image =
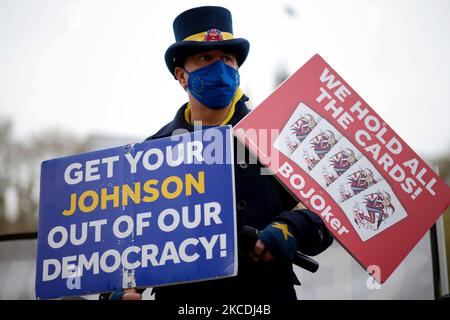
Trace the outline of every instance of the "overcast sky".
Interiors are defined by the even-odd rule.
[[[450,0],[397,0],[363,1],[359,0],[251,1],[187,1],[107,0],[78,1],[48,0],[0,0],[0,117],[13,119],[16,137],[25,137],[48,128],[60,127],[82,136],[93,134],[106,134],[144,139],[172,119],[176,111],[186,100],[186,95],[167,70],[163,58],[166,48],[174,42],[172,23],[176,15],[189,8],[205,4],[222,5],[230,9],[233,15],[235,36],[247,38],[251,44],[250,55],[240,71],[242,88],[251,98],[252,105],[257,107],[274,89],[273,76],[277,68],[284,66],[292,73],[318,52],[398,134],[422,156],[436,156],[450,150],[450,131],[448,127],[450,119]]]

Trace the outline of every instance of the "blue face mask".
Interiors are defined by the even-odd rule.
[[[219,60],[205,67],[196,70],[190,73],[185,70],[189,75],[188,82],[188,92],[204,105],[211,109],[222,109],[226,107],[230,104],[235,93],[240,83],[240,79],[238,71],[234,68],[221,61]]]

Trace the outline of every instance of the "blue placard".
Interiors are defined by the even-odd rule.
[[[237,273],[236,226],[233,161],[233,143],[230,126],[223,126],[146,142],[50,160],[42,162],[39,214],[39,228],[36,276],[36,296],[41,299],[83,295],[133,287],[145,287],[205,280],[233,276]]]

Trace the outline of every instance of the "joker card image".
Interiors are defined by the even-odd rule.
[[[339,131],[323,118],[316,127],[311,132],[307,137],[297,148],[290,157],[298,165],[308,172],[312,170],[339,141],[342,136]]]
[[[326,189],[333,199],[338,203],[343,202],[381,181],[382,177],[378,171],[366,157],[362,157],[342,175]]]
[[[362,241],[366,241],[387,229],[407,217],[407,213],[394,193],[387,182],[384,180],[359,193],[355,196],[340,205],[349,220],[358,234]]]
[[[300,102],[279,135],[274,144],[277,149],[284,154],[289,157],[314,128],[322,118],[305,104]]]
[[[341,176],[362,157],[361,153],[359,151],[347,138],[343,137],[339,141],[313,169],[310,174],[321,186],[325,188],[329,186]]]

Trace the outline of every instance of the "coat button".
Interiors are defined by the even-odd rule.
[[[246,163],[239,163],[239,167],[242,169],[247,169],[248,168],[248,164]]]
[[[247,206],[247,202],[244,200],[239,200],[237,204],[237,209],[240,210],[244,210]]]

